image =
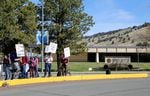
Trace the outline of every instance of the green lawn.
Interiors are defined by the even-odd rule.
[[[92,68],[102,67],[104,65],[102,63],[98,63],[86,62],[69,62],[68,67],[69,70],[72,71],[79,71],[82,72],[87,71],[89,70],[87,69],[91,67]],[[56,62],[53,62],[52,65],[52,70],[55,71],[57,70],[57,66]],[[44,67],[43,66],[43,68],[44,68]]]
[[[146,71],[150,71],[150,62],[148,63],[133,63],[133,66],[136,67],[137,66],[138,68],[138,66],[142,69]]]
[[[97,63],[93,62],[69,62],[69,70],[72,71],[81,72],[88,71],[89,68],[92,67],[90,68],[95,68],[95,70],[99,70],[102,71],[103,70],[104,62]],[[132,64],[134,68],[139,67],[144,70],[146,71],[150,71],[150,63],[132,63]],[[52,65],[52,70],[55,71],[57,70],[57,66],[56,62],[53,62]],[[44,64],[43,67],[44,69]]]

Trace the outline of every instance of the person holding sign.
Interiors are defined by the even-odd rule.
[[[15,49],[14,49],[10,52],[9,56],[11,61],[11,80],[15,79],[15,75],[17,74],[17,70],[18,72],[20,68],[19,62],[18,64],[19,59],[18,61],[17,56]],[[18,65],[18,66],[17,67],[17,65]]]
[[[48,72],[48,77],[52,76],[51,75],[51,65],[53,61],[53,58],[51,53],[46,53],[44,60],[45,62],[45,68],[44,77],[46,77],[47,76],[47,72]]]
[[[5,72],[5,80],[9,80],[10,78],[10,72],[11,74],[10,69],[11,61],[9,57],[6,55],[5,55],[3,60],[3,64]]]
[[[64,54],[62,54],[61,59],[61,65],[62,71],[62,75],[65,76],[67,75],[68,70],[67,66],[68,66],[69,59],[67,57],[66,58]]]

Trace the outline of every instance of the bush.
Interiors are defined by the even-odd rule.
[[[105,64],[104,67],[105,70],[108,69],[108,65]]]
[[[130,70],[133,69],[133,65],[129,64],[131,65],[128,65],[128,67]]]

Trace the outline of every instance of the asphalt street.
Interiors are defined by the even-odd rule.
[[[38,84],[28,85],[9,87],[4,87],[6,88],[1,87],[0,90],[0,96],[150,96],[150,78],[145,78],[141,79],[123,79],[105,80],[101,80],[83,81],[75,81],[65,82],[67,81],[56,83],[48,83]]]

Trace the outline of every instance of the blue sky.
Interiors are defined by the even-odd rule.
[[[93,21],[94,19],[95,24],[92,28],[91,26],[91,30],[86,33],[86,35],[90,35],[101,32],[105,32],[122,28],[130,27],[131,26],[138,25],[142,24],[146,22],[150,22],[150,0],[84,0],[84,2],[85,12],[89,14],[91,16],[93,16]],[[32,0],[30,1],[36,2],[39,0]]]
[[[150,22],[150,0],[84,0],[85,11],[90,15],[93,16],[93,17],[95,24],[87,34],[88,35],[90,35],[99,32],[104,32],[112,30],[115,30],[121,28],[125,28],[130,26],[143,24],[145,22]]]

